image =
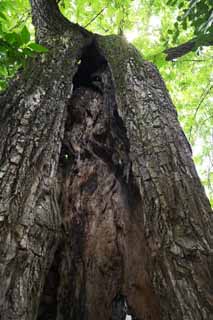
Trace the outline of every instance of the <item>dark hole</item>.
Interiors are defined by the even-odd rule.
[[[63,167],[64,167],[71,164],[73,160],[73,155],[70,149],[64,144],[62,144],[60,156],[59,160],[59,164]]]
[[[112,304],[112,315],[111,320],[124,320],[128,319],[135,320],[139,320],[134,316],[134,312],[133,311],[128,304],[127,298],[124,295],[120,294],[119,294],[113,299]]]
[[[40,301],[40,303],[38,311],[38,315],[36,320],[55,320],[57,315],[57,296],[59,283],[60,279],[58,270],[60,261],[60,249],[58,249],[55,254],[53,263],[52,264],[46,277],[43,292]]]
[[[125,296],[118,294],[114,299],[112,303],[112,320],[125,320],[127,313],[127,308],[128,308]]]
[[[107,63],[105,59],[99,52],[95,44],[96,43],[93,43],[85,49],[80,59],[80,62],[78,70],[74,78],[73,82],[74,86],[74,90],[82,86],[86,87],[90,87],[92,82],[95,78],[97,80],[95,81],[100,81],[99,77],[98,76],[92,77],[92,75],[100,69],[101,69],[107,66]]]

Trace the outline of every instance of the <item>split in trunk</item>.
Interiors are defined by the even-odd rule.
[[[176,113],[161,77],[155,67],[142,59],[136,49],[119,36],[104,37],[85,32],[77,26],[64,21],[58,10],[53,15],[61,27],[51,28],[51,10],[46,6],[47,20],[40,14],[45,3],[50,4],[54,1],[32,0],[35,24],[37,28],[37,39],[49,47],[49,52],[33,61],[27,72],[18,75],[9,88],[1,97],[0,133],[2,138],[0,145],[0,187],[1,253],[0,270],[1,284],[0,307],[1,320],[49,319],[102,320],[122,320],[129,314],[133,319],[192,320],[211,319],[213,310],[212,263],[212,212],[192,161],[190,147],[178,122]]]

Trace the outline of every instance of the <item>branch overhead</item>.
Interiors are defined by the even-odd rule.
[[[59,10],[58,6],[55,0],[30,0],[32,11],[32,17],[33,23],[36,29],[36,30],[41,29],[48,29],[53,31],[57,31],[61,27],[59,21],[63,19],[63,21],[66,20],[61,14]]]
[[[59,34],[63,33],[66,29],[74,29],[75,31],[79,31],[86,36],[90,36],[92,34],[85,29],[88,25],[92,22],[104,11],[105,7],[85,26],[85,28],[71,22],[65,17],[61,13],[59,9],[58,4],[61,0],[30,0],[31,5],[32,9],[32,18],[36,31],[36,37],[39,42],[42,42],[48,34]],[[178,46],[171,48],[165,50],[164,52],[166,55],[166,60],[169,61],[176,59],[196,49],[201,46],[213,46],[213,35],[211,39],[209,34],[194,38]]]
[[[209,36],[208,39],[206,41],[202,41],[202,43],[198,45],[199,39],[197,38],[195,38],[178,46],[171,48],[165,50],[164,53],[165,53],[167,57],[166,58],[167,61],[170,61],[177,58],[181,57],[186,54],[192,51],[197,49],[200,46],[212,46],[213,44],[213,39],[211,40],[209,40]]]
[[[54,34],[61,34],[66,30],[73,29],[80,32],[85,35],[88,36],[90,33],[80,26],[71,22],[65,17],[61,13],[58,6],[59,1],[53,0],[30,0],[32,11],[32,20],[35,27],[36,33],[36,37],[38,42],[42,42],[47,35]]]

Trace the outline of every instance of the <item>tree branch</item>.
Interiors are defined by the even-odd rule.
[[[87,36],[91,34],[82,27],[69,21],[67,18],[62,15],[59,9],[58,5],[58,1],[54,0],[30,0],[32,11],[32,21],[36,31],[36,37],[37,41],[42,43],[48,34],[60,34],[69,29],[74,29],[79,31],[83,34]]]
[[[207,40],[203,39],[202,43],[201,44],[197,44],[199,43],[199,39],[197,38],[195,38],[176,47],[170,48],[165,50],[164,52],[166,55],[166,60],[169,61],[176,59],[194,50],[200,46],[209,46],[213,45],[213,40],[209,40],[209,36]]]
[[[66,20],[62,15],[59,10],[58,6],[55,0],[30,0],[32,11],[32,20],[34,25],[37,30],[42,29],[46,29],[54,31],[58,31],[61,26],[60,22],[63,20],[63,26],[64,24],[65,19]]]
[[[213,87],[211,84],[211,81],[210,80],[206,86],[206,87],[203,91],[202,96],[201,94],[201,98],[195,110],[195,112],[193,118],[192,124],[189,131],[189,140],[190,142],[192,133],[193,127],[193,125],[196,119],[197,114],[201,106],[208,95]]]
[[[88,27],[91,23],[97,19],[97,17],[101,15],[102,13],[106,8],[106,6],[104,7],[90,20],[84,27],[84,28]]]

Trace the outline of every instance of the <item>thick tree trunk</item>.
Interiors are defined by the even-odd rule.
[[[128,313],[133,319],[192,320],[211,319],[213,311],[212,260],[212,211],[192,162],[190,147],[178,122],[176,113],[163,82],[155,67],[142,59],[136,50],[121,37],[115,36],[103,37],[91,34],[70,23],[61,16],[54,1],[32,0],[33,17],[38,40],[49,47],[49,52],[31,62],[31,66],[15,79],[6,93],[0,97],[1,110],[0,121],[1,140],[0,147],[0,238],[0,276],[1,280],[0,301],[0,320],[27,320],[31,319],[80,320],[123,320]]]
[[[0,178],[1,201],[0,206],[1,234],[0,232],[1,242],[0,254],[1,260],[0,269],[1,279],[0,301],[1,309],[1,319],[35,319],[41,292],[45,278],[60,238],[61,230],[61,219],[57,197],[57,178],[58,162],[64,131],[64,125],[66,118],[66,106],[72,94],[72,79],[77,69],[77,63],[86,42],[80,32],[73,35],[71,31],[62,38],[56,35],[52,40],[49,54],[32,60],[29,68],[16,77],[9,89],[0,99],[1,111],[0,120],[1,126],[0,130],[1,136],[0,153],[1,157]]]

